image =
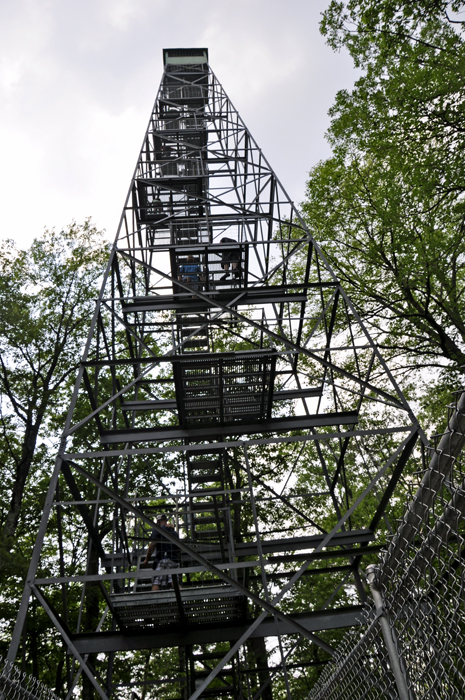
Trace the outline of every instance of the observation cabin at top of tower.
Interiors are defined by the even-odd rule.
[[[133,188],[132,201],[136,227],[146,236],[148,245],[154,250],[169,252],[169,266],[174,284],[171,289],[176,299],[158,299],[159,304],[171,309],[183,306],[187,300],[190,307],[195,306],[205,309],[205,305],[198,297],[192,304],[192,294],[175,281],[182,281],[182,269],[188,260],[199,267],[197,291],[211,298],[226,293],[232,298],[239,288],[248,288],[249,248],[244,242],[250,238],[249,220],[254,218],[250,212],[246,213],[241,205],[231,208],[219,193],[234,174],[231,170],[229,154],[221,146],[223,124],[218,128],[221,106],[217,89],[211,84],[207,48],[195,49],[163,49],[165,70],[151,122],[139,163]],[[242,163],[247,156],[245,152],[240,159]],[[159,285],[157,293],[163,293]]]

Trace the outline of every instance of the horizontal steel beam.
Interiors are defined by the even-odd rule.
[[[299,550],[312,549],[316,548],[322,541],[326,537],[326,533],[304,537],[283,538],[276,540],[261,540],[261,547],[264,554],[279,552],[291,552]],[[331,547],[338,546],[345,546],[363,543],[369,543],[374,539],[374,535],[372,531],[367,529],[349,531],[342,531],[331,538]],[[257,554],[257,542],[249,543],[236,543],[234,546],[236,556],[252,556]],[[212,548],[205,547],[205,551],[212,553]]]
[[[210,305],[207,306],[203,300],[198,300],[191,298],[193,293],[184,292],[177,295],[170,295],[155,297],[149,302],[138,304],[122,304],[122,310],[123,314],[138,312],[145,312],[162,310],[183,311],[192,311],[198,308],[215,308],[215,301],[217,300],[224,304],[229,302],[234,301],[234,306],[243,306],[260,303],[260,304],[283,303],[301,303],[307,301],[307,296],[303,293],[284,292],[274,293],[271,290],[264,294],[262,289],[260,294],[252,294],[250,290],[238,297],[240,289],[229,291],[224,291],[208,294]]]
[[[132,357],[133,358],[109,358],[98,360],[89,360],[82,362],[82,366],[89,367],[120,366],[142,365],[153,364],[154,366],[162,363],[186,365],[198,360],[211,361],[213,355],[209,352],[199,352],[192,356],[191,354],[183,355],[176,355],[171,351],[164,355],[156,356],[156,355]],[[264,350],[257,348],[257,349],[233,352],[224,352],[215,355],[215,361],[222,360],[242,360],[246,359],[259,360],[269,360],[273,357],[294,354],[289,352],[283,353],[272,348],[268,348]],[[166,378],[162,381],[169,382],[173,382],[173,378]]]
[[[267,564],[288,563],[303,561],[322,560],[330,560],[344,558],[353,558],[376,554],[380,552],[386,545],[377,545],[365,546],[322,551],[316,554],[303,552],[299,554],[289,555],[282,555],[272,556],[267,559]],[[320,571],[324,572],[324,568]]]
[[[74,646],[81,654],[102,653],[192,645],[238,640],[254,621],[226,621],[221,625],[197,625],[189,627],[177,626],[163,627],[126,634],[116,632],[75,635],[73,639]],[[310,632],[352,627],[360,624],[362,605],[344,608],[291,615],[292,619]],[[271,619],[266,619],[251,633],[250,637],[266,637],[279,635],[296,634],[290,624]]]
[[[321,386],[319,387],[313,387],[298,389],[286,390],[282,390],[274,391],[273,395],[273,399],[276,400],[297,399],[301,398],[310,397],[321,396],[323,391],[323,387]]]
[[[209,438],[218,439],[231,436],[299,430],[306,430],[313,427],[320,427],[340,425],[355,425],[358,421],[358,415],[356,411],[333,413],[296,417],[276,418],[253,423],[236,423],[228,425],[198,426],[187,427],[177,426],[162,426],[149,429],[129,429],[104,432],[100,437],[101,444],[107,445],[109,444],[143,442],[183,439],[193,440],[200,439],[204,440]]]
[[[214,449],[238,447],[243,448],[244,444],[248,445],[277,444],[307,442],[330,441],[336,439],[345,439],[349,437],[357,437],[362,438],[374,435],[403,433],[411,431],[412,426],[408,425],[404,427],[385,428],[385,429],[341,431],[326,433],[308,433],[304,435],[285,437],[270,437],[261,439],[243,440],[231,440],[215,443]],[[62,457],[66,460],[98,459],[114,457],[182,452],[196,453],[205,450],[204,445],[191,443],[189,444],[172,445],[157,447],[149,447],[137,448],[127,447],[111,450],[74,453],[65,453]]]
[[[328,561],[359,557],[378,554],[386,545],[373,545],[371,546],[323,551],[316,554],[312,553],[303,553],[296,555],[274,556],[266,560],[266,564],[273,565],[277,563],[297,561]],[[93,574],[34,579],[34,583],[38,585],[56,585],[64,583],[95,582],[140,579],[152,576],[152,569],[150,568],[104,574]],[[228,563],[216,561],[217,557],[213,557],[212,560],[217,568],[223,570],[237,570],[251,568],[259,568],[260,564],[259,560]],[[197,566],[182,566],[175,572],[180,575],[205,572],[205,567]],[[327,567],[316,569],[309,569],[301,575],[325,575],[342,567]],[[267,573],[267,578],[290,578],[295,572],[295,568],[274,574]],[[119,554],[110,560],[116,567],[123,561],[123,555]],[[341,568],[345,570],[353,569],[353,564]],[[253,574],[248,578],[253,578]]]
[[[264,554],[268,555],[283,552],[287,552],[281,557],[273,557],[269,562],[286,561],[312,559],[314,553],[302,551],[316,549],[326,536],[326,533],[307,537],[283,538],[272,540],[261,540],[261,548]],[[367,544],[374,540],[374,533],[368,529],[357,530],[340,532],[331,539],[331,547],[352,547],[356,545]],[[221,560],[223,556],[219,545],[199,545],[190,541],[183,540],[199,553],[207,556],[210,561]],[[256,542],[248,543],[235,543],[234,548],[235,557],[258,556],[258,546]],[[102,559],[102,565],[109,566],[124,566],[128,555],[123,553],[105,555]],[[363,553],[354,548],[350,555],[346,555],[346,550],[330,550],[330,556],[354,556]],[[232,562],[228,564],[223,561],[223,568],[241,568],[243,563],[239,562]],[[300,551],[300,555],[294,556],[287,553]],[[185,561],[187,555],[181,554],[181,562]],[[323,553],[319,553],[317,558],[321,558]],[[254,564],[259,565],[258,561]]]
[[[167,399],[161,400],[154,400],[126,401],[121,405],[122,410],[135,411],[140,411],[149,410],[153,411],[158,410],[177,410],[177,403],[175,399]]]
[[[122,405],[122,410],[133,410],[137,411],[150,410],[177,410],[177,403],[175,399],[169,399],[161,400],[151,399],[153,400],[125,401]],[[322,395],[322,387],[310,387],[310,388],[276,391],[273,394],[273,400],[278,401],[291,400],[309,397],[317,397]]]

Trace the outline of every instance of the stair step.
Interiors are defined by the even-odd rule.
[[[217,520],[216,516],[198,516],[200,517],[195,516],[194,519],[194,523],[195,525],[206,524],[216,524]],[[225,519],[221,517],[221,513],[219,513],[219,521],[220,525],[224,525],[223,521]]]
[[[200,327],[199,324],[195,324],[198,326],[196,328],[195,325],[191,325],[190,324],[188,328],[182,327],[181,329],[181,333],[182,337],[185,337],[190,335],[194,332],[196,332],[196,336],[207,336],[208,331],[207,327],[203,328]],[[182,326],[184,326],[184,323],[182,323]]]
[[[214,507],[213,503],[214,502],[210,501],[208,502],[192,503],[191,505],[190,512],[194,513],[198,512],[202,512],[213,511]],[[216,503],[218,508],[222,509],[223,505],[223,499],[218,496]]]
[[[208,653],[197,654],[193,654],[194,661],[195,660],[204,661],[208,660],[221,659],[225,656],[225,652],[206,652]]]
[[[188,345],[189,342],[197,342],[204,346],[208,345],[208,339],[206,336],[197,334],[197,335],[193,336],[186,340],[183,340],[183,343],[184,347]],[[190,331],[189,333],[185,334],[186,336],[190,336]]]
[[[199,539],[218,539],[218,529],[209,529],[207,530],[202,530],[196,531],[196,538]]]
[[[234,673],[233,669],[230,668],[232,667],[228,667],[223,669],[216,675],[219,677],[231,677]],[[203,679],[207,677],[212,671],[206,669],[201,671],[196,669],[195,672],[195,679]],[[200,656],[195,655],[194,658],[196,660],[200,660]],[[218,657],[216,658],[224,658],[224,653]],[[227,688],[229,686],[225,685],[221,687]]]
[[[209,468],[218,467],[220,463],[220,459],[215,459],[211,460],[193,460],[188,462],[188,468]]]
[[[221,474],[218,473],[214,474],[200,475],[196,475],[188,474],[189,484],[201,483],[216,482],[222,482]]]
[[[190,326],[192,327],[195,326],[199,327],[205,325],[209,319],[200,316],[183,316],[181,313],[177,318],[178,325],[183,327]]]

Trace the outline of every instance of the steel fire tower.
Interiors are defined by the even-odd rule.
[[[333,654],[342,629],[355,625],[365,595],[363,572],[392,528],[392,496],[419,435],[418,425],[371,338],[326,259],[209,66],[207,49],[168,49],[164,51],[164,72],[109,260],[77,380],[10,651],[10,660],[17,655],[30,594],[38,600],[66,645],[71,657],[68,688],[83,686],[83,697],[255,700],[259,698],[304,698],[316,673]],[[140,568],[159,512],[166,512],[180,534],[181,563],[174,589],[151,592],[150,570]],[[42,547],[48,546],[53,521],[60,557],[54,578],[38,578],[37,570]],[[67,533],[72,524],[82,535],[72,562]],[[70,617],[69,599],[78,601],[79,614]]]

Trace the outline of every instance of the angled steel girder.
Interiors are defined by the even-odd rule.
[[[363,560],[377,551],[389,526],[391,500],[416,442],[425,438],[375,344],[305,224],[211,70],[206,49],[170,49],[164,51],[165,69],[102,285],[74,392],[9,653],[13,660],[19,648],[30,592],[35,594],[88,679],[92,671],[84,659],[88,654],[107,654],[106,688],[115,685],[129,660],[126,652],[155,649],[163,664],[162,638],[179,647],[178,692],[196,700],[218,676],[228,679],[222,697],[233,700],[245,696],[238,679],[245,663],[252,693],[258,698],[268,684],[293,693],[293,682],[285,668],[307,665],[308,644],[319,664],[330,658],[339,628],[355,624],[354,596],[365,597],[358,569]],[[183,590],[176,589],[170,620],[140,565],[156,523],[154,513],[167,508],[181,535]],[[88,534],[82,541],[83,570],[69,572],[63,553],[60,577],[38,578],[37,568],[49,521],[56,508]],[[76,628],[71,633],[61,621],[62,613],[49,607],[45,590],[80,586],[80,607],[66,614]],[[260,681],[269,636],[279,662],[266,683]],[[204,646],[216,664],[205,677]],[[69,533],[63,527],[59,551],[66,553]],[[259,654],[251,640],[262,640]],[[91,685],[102,695],[96,676]],[[297,633],[303,644],[291,642]]]

